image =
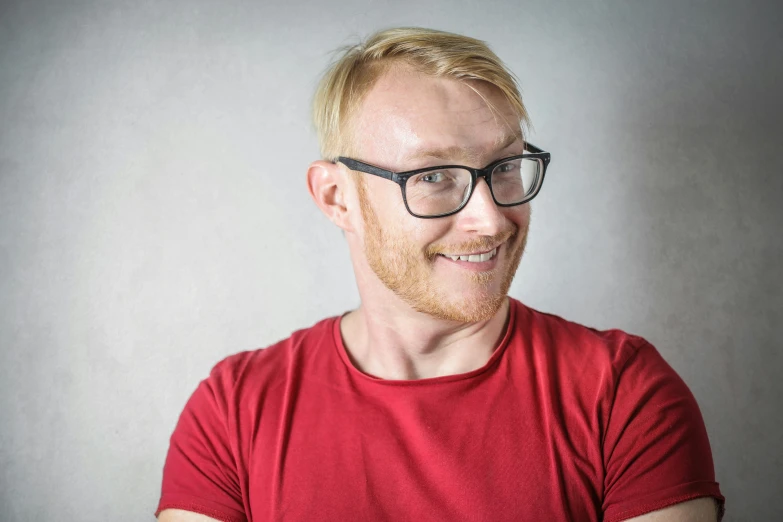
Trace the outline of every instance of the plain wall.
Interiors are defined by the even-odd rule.
[[[169,436],[188,396],[216,362],[230,353],[269,345],[298,329],[356,306],[358,297],[343,236],[318,211],[305,190],[305,170],[318,153],[308,114],[312,90],[334,49],[379,28],[419,24],[485,39],[518,76],[535,127],[530,141],[552,153],[552,165],[534,207],[529,245],[510,294],[531,306],[598,328],[621,328],[648,338],[691,387],[701,407],[712,444],[718,480],[727,499],[727,520],[782,521],[783,260],[783,17],[782,2],[434,1],[367,2],[358,0],[268,2],[231,0],[1,2],[0,6],[0,520],[153,520]]]

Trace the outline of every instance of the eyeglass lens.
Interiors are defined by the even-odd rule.
[[[411,212],[420,216],[434,216],[448,213],[460,208],[471,192],[472,177],[469,170],[460,168],[447,168],[422,172],[408,178],[405,189],[408,206]],[[507,161],[495,166],[492,172],[491,186],[495,200],[500,204],[518,204],[523,202],[534,193],[540,181],[543,163],[539,158],[522,158]]]

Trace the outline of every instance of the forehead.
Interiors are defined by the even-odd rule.
[[[499,89],[485,82],[456,80],[448,78],[439,78],[420,73],[407,66],[396,66],[381,76],[366,96],[353,118],[353,150],[362,159],[393,170],[417,167],[416,163],[425,163],[429,152],[440,152],[439,159],[480,161],[496,152],[515,138],[521,143],[519,119],[511,105]],[[455,156],[448,159],[444,155]]]

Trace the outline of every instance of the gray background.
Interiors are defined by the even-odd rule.
[[[305,168],[318,154],[308,115],[311,92],[331,50],[373,30],[394,25],[421,25],[461,32],[487,41],[518,75],[535,127],[531,141],[552,152],[553,163],[534,209],[529,248],[510,293],[530,305],[599,328],[618,327],[647,337],[686,380],[700,403],[712,443],[718,480],[728,500],[726,520],[782,520],[781,386],[783,144],[783,9],[780,2],[447,2],[338,0],[333,2],[169,1],[3,1],[0,8],[0,520],[153,520],[168,437],[188,396],[214,363],[232,352],[265,346],[319,320],[356,306],[358,297],[343,238],[310,201],[305,188]]]

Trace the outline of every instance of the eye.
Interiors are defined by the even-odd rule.
[[[416,182],[431,183],[438,183],[446,180],[446,176],[444,172],[440,171],[429,172],[423,173],[417,176],[414,181]]]
[[[504,163],[496,167],[495,172],[500,173],[505,173],[512,172],[519,169],[519,164],[515,160],[510,162]]]

